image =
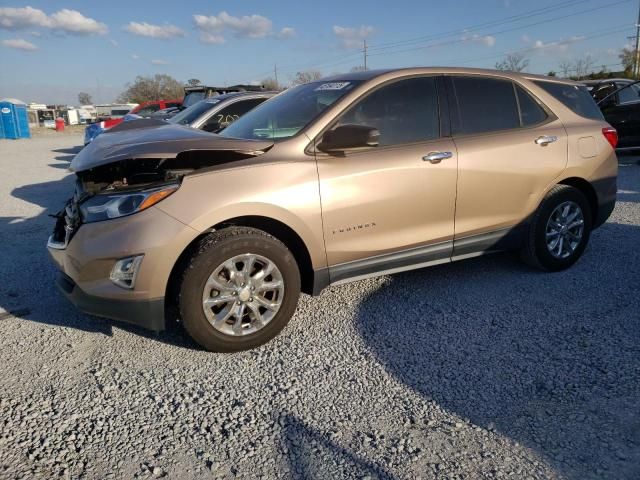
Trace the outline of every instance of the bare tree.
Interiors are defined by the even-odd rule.
[[[570,74],[573,69],[572,63],[568,61],[564,61],[559,64],[559,69],[561,73],[563,78],[568,78]]]
[[[294,77],[292,81],[292,85],[299,85],[307,83],[314,81],[319,80],[322,76],[321,72],[312,70],[297,72]]]
[[[280,88],[278,84],[274,78],[270,77],[266,78],[261,81],[261,85],[266,89],[269,90],[279,90]]]
[[[92,104],[92,99],[91,95],[85,92],[80,92],[78,95],[78,101],[80,105],[88,105]]]
[[[522,53],[517,52],[508,54],[502,61],[495,64],[495,68],[499,70],[517,72],[521,72],[525,70],[528,66],[530,62],[528,58]]]
[[[199,79],[193,78],[190,79],[186,81],[188,82],[186,84],[189,86],[195,86],[202,85],[202,83]]]
[[[577,78],[580,79],[586,76],[593,68],[594,62],[591,56],[588,55],[575,61],[573,70],[574,70]]]
[[[172,99],[184,97],[184,88],[181,83],[169,75],[163,74],[157,74],[152,77],[137,76],[134,82],[126,85],[126,89],[118,98],[118,102],[127,102],[140,103],[148,101],[155,101],[165,99]]]

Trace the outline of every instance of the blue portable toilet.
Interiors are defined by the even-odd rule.
[[[15,99],[4,99],[0,101],[0,138],[14,139],[25,138],[30,138],[30,134],[27,111],[25,103]]]

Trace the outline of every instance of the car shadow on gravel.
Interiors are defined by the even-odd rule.
[[[356,324],[367,347],[388,372],[427,399],[478,426],[504,436],[534,450],[563,477],[578,480],[589,478],[640,478],[640,295],[640,253],[640,226],[607,223],[594,233],[590,245],[581,261],[567,271],[552,274],[533,271],[506,253],[392,276],[361,302]]]
[[[16,188],[11,192],[12,196],[45,209],[41,214],[31,218],[11,217],[0,217],[0,239],[5,249],[0,262],[0,272],[10,278],[10,282],[0,283],[0,311],[12,313],[19,318],[44,324],[70,328],[112,336],[114,326],[145,338],[183,348],[192,349],[201,349],[198,345],[189,338],[175,322],[167,322],[167,330],[159,333],[150,332],[136,326],[84,314],[78,310],[58,291],[55,282],[58,273],[49,256],[46,247],[47,239],[54,226],[54,219],[49,217],[62,209],[65,201],[73,190],[74,177],[69,175],[61,180],[28,185]],[[38,296],[33,296],[34,289],[38,292]]]
[[[392,480],[394,477],[381,467],[360,457],[335,443],[324,434],[305,424],[299,419],[292,415],[286,415],[279,419],[283,427],[282,436],[283,446],[289,462],[293,478],[309,479],[352,478],[350,477],[361,478]]]

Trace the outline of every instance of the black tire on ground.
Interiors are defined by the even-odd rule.
[[[526,237],[524,246],[521,252],[523,260],[530,265],[546,271],[559,271],[570,267],[580,258],[588,243],[592,227],[592,213],[589,203],[583,194],[576,188],[566,185],[557,185],[549,191],[532,217]],[[556,258],[550,252],[546,243],[546,234],[547,224],[553,212],[558,206],[567,201],[575,202],[582,210],[584,221],[584,228],[581,240],[575,250],[566,258]]]
[[[185,329],[196,342],[209,351],[222,352],[232,352],[250,349],[266,343],[277,335],[286,325],[296,309],[301,287],[300,272],[294,256],[283,243],[271,235],[261,230],[247,227],[229,227],[214,232],[202,240],[184,271],[178,300],[180,313]],[[262,329],[250,334],[239,336],[226,334],[214,328],[207,318],[203,310],[203,293],[206,281],[216,268],[227,260],[248,253],[262,256],[273,262],[281,272],[285,287],[281,306],[273,318]]]

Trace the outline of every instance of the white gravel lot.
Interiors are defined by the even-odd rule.
[[[513,255],[503,254],[330,288],[317,298],[303,296],[297,313],[280,337],[256,351],[227,355],[202,352],[177,328],[156,337],[143,331],[79,313],[54,288],[55,271],[44,247],[54,221],[46,215],[56,211],[72,190],[72,176],[65,171],[81,136],[43,136],[25,141],[0,141],[0,467],[0,478],[158,478],[373,478],[639,479],[640,475],[640,168],[629,156],[620,170],[619,201],[611,220],[594,234],[583,259],[572,270],[544,275],[521,264]]]

